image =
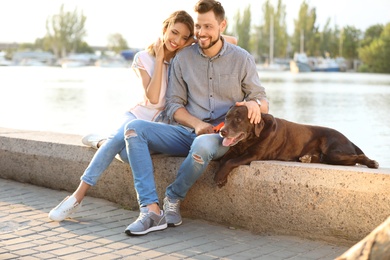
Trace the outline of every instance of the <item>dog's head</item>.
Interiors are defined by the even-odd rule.
[[[264,120],[262,119],[260,123],[255,125],[250,123],[250,119],[248,117],[248,110],[246,106],[233,106],[227,113],[225,118],[225,122],[224,126],[220,130],[220,134],[224,139],[222,144],[225,146],[233,146],[251,136],[255,135],[258,137],[264,126]]]

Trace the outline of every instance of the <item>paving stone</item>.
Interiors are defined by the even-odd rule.
[[[2,179],[0,179],[0,259],[120,259],[186,259],[262,259],[317,259],[326,260],[334,259],[347,250],[349,246],[330,244],[325,242],[307,240],[296,237],[253,234],[249,231],[218,225],[201,220],[184,218],[181,226],[158,232],[153,232],[145,236],[129,237],[124,232],[125,227],[138,217],[139,211],[126,210],[111,202],[87,196],[85,204],[80,211],[60,223],[51,221],[47,217],[49,211],[61,201],[68,193]]]

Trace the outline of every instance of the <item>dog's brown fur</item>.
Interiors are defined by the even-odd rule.
[[[360,164],[365,165],[370,168],[378,168],[379,164],[375,161],[370,159],[355,145],[346,137],[339,132],[333,129],[324,127],[299,124],[276,118],[269,114],[262,114],[262,118],[260,123],[255,125],[250,123],[247,115],[248,111],[246,106],[235,106],[230,109],[227,114],[225,120],[225,124],[220,131],[220,135],[225,138],[224,143],[231,146],[228,152],[221,158],[219,168],[216,173],[214,179],[220,188],[227,182],[228,173],[236,167],[247,164],[255,160],[270,160],[293,161],[299,161],[307,163],[321,163],[337,165],[353,165]]]

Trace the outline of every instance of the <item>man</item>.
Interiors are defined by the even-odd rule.
[[[253,57],[246,51],[225,41],[221,36],[227,25],[223,6],[216,0],[201,0],[195,6],[196,17],[195,32],[198,43],[184,49],[178,53],[172,62],[168,86],[166,112],[173,124],[162,124],[138,120],[133,121],[127,125],[125,132],[127,150],[140,206],[140,215],[137,220],[128,226],[125,231],[127,235],[143,235],[152,231],[161,230],[169,226],[179,226],[182,222],[180,211],[180,201],[184,199],[188,191],[204,171],[211,160],[219,159],[229,148],[222,146],[222,138],[213,132],[213,127],[223,121],[226,113],[233,104],[248,106],[248,116],[253,124],[260,122],[261,112],[268,113],[268,103],[264,89],[261,85]],[[160,210],[158,197],[156,191],[150,150],[157,152],[186,157],[179,170],[175,181],[167,187],[163,208],[164,212]]]

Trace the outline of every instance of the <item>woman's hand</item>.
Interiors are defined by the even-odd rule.
[[[164,44],[163,39],[159,37],[156,41],[154,45],[154,50],[156,55],[156,59],[164,59]]]

